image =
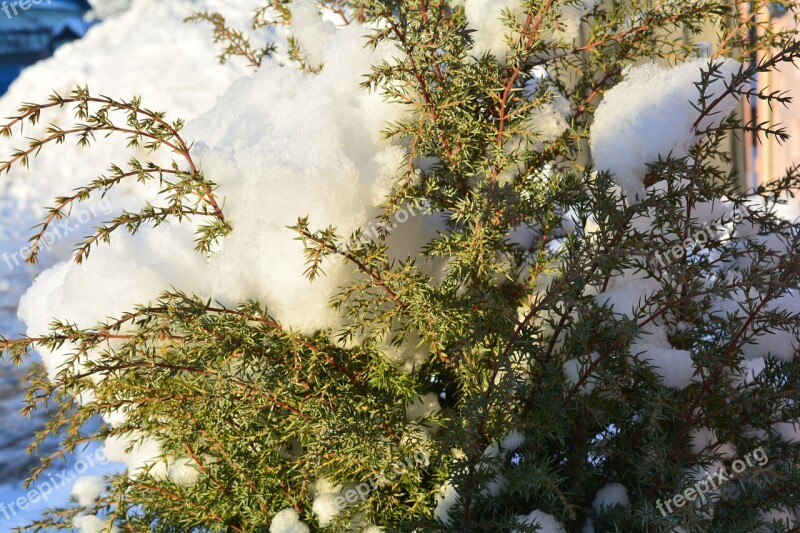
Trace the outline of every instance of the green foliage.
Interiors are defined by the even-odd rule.
[[[782,106],[788,96],[740,85],[756,74],[792,65],[800,55],[795,34],[774,30],[753,17],[741,17],[736,4],[715,0],[620,0],[599,5],[585,20],[586,44],[556,46],[542,37],[563,24],[554,0],[527,0],[523,21],[509,20],[511,50],[506,58],[469,58],[472,39],[462,7],[445,0],[336,2],[319,2],[347,23],[372,23],[372,43],[393,42],[405,60],[376,65],[363,84],[412,110],[385,132],[407,149],[407,167],[385,205],[387,216],[413,201],[449,215],[449,231],[428,243],[423,253],[446,264],[442,280],[434,280],[413,261],[391,261],[384,236],[360,248],[346,247],[359,238],[311,228],[327,222],[301,219],[293,229],[307,250],[309,278],[322,275],[321,259],[337,254],[353,265],[353,277],[334,302],[348,325],[306,336],[286,329],[255,301],[230,309],[182,293],[165,292],[158,302],[86,331],[57,321],[49,337],[4,342],[17,362],[34,345],[53,347],[76,341],[73,360],[54,381],[37,380],[30,393],[31,408],[50,402],[60,406],[47,431],[62,436],[64,453],[91,441],[135,431],[159,439],[167,459],[188,458],[201,473],[197,484],[182,487],[155,474],[112,477],[108,494],[93,507],[56,510],[32,531],[65,525],[79,512],[109,516],[122,531],[266,531],[275,513],[291,506],[316,531],[313,485],[322,476],[342,485],[368,480],[422,449],[431,464],[407,470],[343,511],[330,528],[340,531],[374,522],[389,531],[534,531],[517,523],[517,517],[540,508],[577,532],[591,515],[594,496],[610,480],[625,485],[631,505],[592,518],[597,531],[755,531],[765,526],[760,513],[798,505],[800,448],[768,433],[773,423],[799,418],[800,361],[769,358],[765,370],[750,384],[730,379],[743,364],[742,348],[762,331],[798,331],[798,315],[770,309],[769,302],[800,290],[800,226],[780,220],[772,209],[800,186],[800,166],[755,191],[767,208],[758,209],[726,166],[725,138],[744,131],[787,139],[780,126],[729,119],[703,133],[687,157],[653,162],[645,182],[652,193],[634,205],[620,198],[608,173],[596,173],[587,162],[586,143],[593,114],[604,92],[620,80],[624,68],[647,58],[678,62],[697,54],[690,38],[708,24],[718,28],[724,54],[744,59],[758,52],[778,50],[741,71],[725,91]],[[169,217],[210,220],[198,230],[198,251],[205,252],[231,229],[218,200],[180,134],[182,123],[130,102],[92,96],[80,88],[67,99],[55,94],[47,104],[26,104],[1,133],[38,120],[48,108],[75,104],[77,124],[64,129],[54,126],[0,168],[24,165],[45,145],[76,137],[79,146],[90,144],[97,133],[122,134],[131,146],[178,155],[172,166],[134,160],[57,202],[33,240],[32,261],[45,230],[74,204],[128,180],[159,181],[166,204],[119,215],[77,248],[78,262],[120,227],[134,233],[144,224],[157,224]],[[706,426],[743,453],[762,445],[769,450],[770,465],[724,487],[715,508],[687,506],[665,518],[655,503],[678,492],[689,468],[731,462],[718,448],[700,459],[690,446],[692,432]],[[629,345],[656,319],[666,322],[673,346],[688,348],[698,369],[695,382],[684,390],[668,389]],[[755,238],[715,234],[700,247],[686,246],[685,239],[703,229],[692,208],[724,197],[758,233],[783,239],[790,253],[780,255]],[[641,303],[634,319],[619,316],[593,298],[626,270],[640,270],[661,286]],[[558,90],[576,110],[566,132],[552,142],[510,143],[511,138],[537,139],[524,117],[552,100]],[[199,13],[190,20],[211,22],[223,61],[240,55],[255,68],[278,48],[257,49],[219,15]],[[426,363],[409,375],[388,362],[382,342],[418,342],[430,350]],[[442,410],[426,420],[407,421],[407,402],[430,391],[442,395]],[[254,29],[290,23],[289,2],[275,1],[254,16]],[[448,481],[460,495],[447,526],[434,518],[439,490]],[[749,290],[741,315],[709,315],[714,299]],[[85,433],[86,421],[120,407],[129,415],[123,426]],[[701,118],[713,114],[721,96],[705,97],[705,89],[719,75],[712,63],[698,85]],[[484,452],[514,429],[526,439],[512,457]],[[508,233],[522,222],[534,230],[534,243],[525,250],[509,242]],[[536,65],[553,74],[530,99],[522,90]],[[296,42],[287,42],[289,61],[313,74]],[[498,472],[508,480],[507,494],[498,498],[489,492]],[[572,358],[579,359],[579,380],[569,383],[562,368]],[[676,247],[680,252],[667,264],[655,260]],[[765,32],[760,41],[747,38],[751,26]],[[96,401],[82,404],[74,399],[91,391]],[[646,231],[635,222],[651,215]],[[775,523],[773,531],[797,530]],[[796,5],[778,1],[796,15]]]

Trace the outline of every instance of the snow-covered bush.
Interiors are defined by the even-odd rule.
[[[800,54],[795,35],[762,30],[765,38],[751,42],[747,29],[761,19],[720,1],[452,1],[372,2],[276,0],[254,12],[249,36],[217,13],[197,13],[191,21],[211,23],[222,61],[241,61],[255,70],[233,84],[208,113],[186,124],[134,98],[103,97],[84,87],[24,106],[0,132],[11,137],[62,109],[73,108],[76,122],[52,124],[0,167],[15,172],[56,143],[93,144],[101,135],[121,139],[140,155],[55,201],[27,254],[35,262],[45,230],[77,205],[125,187],[142,187],[141,206],[118,213],[77,246],[74,260],[41,273],[19,304],[29,337],[5,342],[7,355],[17,361],[35,346],[45,362],[49,377],[33,385],[31,407],[49,400],[62,406],[50,427],[69,451],[90,440],[103,440],[107,458],[127,464],[127,473],[79,489],[75,507],[55,512],[37,528],[64,526],[125,531],[784,531],[796,526],[799,485],[797,419],[800,226],[785,204],[800,184],[800,167],[755,190],[744,190],[726,166],[725,136],[743,132],[786,139],[779,125],[740,122],[732,112],[742,100],[763,99],[781,106],[787,95],[753,92],[748,80],[776,68],[790,68]],[[710,59],[669,32],[696,33],[703,25],[720,28],[720,44]],[[726,467],[737,479],[677,504],[677,496]],[[84,423],[100,415],[106,423],[99,431],[83,434]],[[768,52],[757,64],[746,63],[756,50]],[[769,459],[751,464],[754,449]]]

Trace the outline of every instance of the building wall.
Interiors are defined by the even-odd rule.
[[[771,107],[765,102],[759,100],[755,107],[755,118],[758,122],[767,121],[772,124],[781,124],[791,136],[789,140],[782,144],[773,139],[762,139],[762,145],[754,144],[755,153],[749,169],[757,183],[764,183],[784,176],[789,167],[800,164],[800,69],[787,63],[780,71],[774,71],[758,78],[756,83],[759,90],[767,89],[771,91],[788,91],[794,100],[787,106],[775,105]],[[770,22],[775,28],[789,29],[798,26],[798,22],[789,15],[780,16],[774,12],[770,17]]]

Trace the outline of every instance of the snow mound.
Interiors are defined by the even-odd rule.
[[[208,266],[207,279],[213,298],[231,305],[250,298],[263,303],[277,319],[304,332],[336,326],[340,318],[327,305],[353,267],[337,259],[324,262],[325,276],[316,279],[313,286],[304,275],[306,259],[296,233],[286,227],[296,225],[299,217],[308,216],[312,230],[333,225],[343,237],[364,226],[378,213],[374,200],[384,197],[403,162],[404,152],[386,141],[381,133],[385,123],[397,117],[402,108],[385,102],[381,94],[370,94],[358,86],[372,65],[391,56],[392,50],[387,46],[372,52],[364,49],[366,29],[357,25],[339,29],[323,47],[324,68],[320,74],[310,74],[269,64],[254,76],[240,80],[221,98],[215,109],[188,126],[191,137],[197,139],[195,153],[208,177],[219,185],[218,194],[226,199],[225,211],[234,228]]]
[[[646,165],[670,154],[674,157],[684,157],[697,139],[693,126],[700,117],[700,112],[692,105],[697,103],[700,93],[695,83],[701,82],[701,72],[709,69],[709,59],[695,59],[670,69],[651,62],[630,68],[624,80],[608,91],[596,111],[590,134],[590,145],[597,170],[612,172],[615,180],[631,199],[644,194],[643,177],[647,170]],[[719,77],[710,82],[706,95],[710,103],[723,94],[733,75],[739,72],[742,64],[732,59],[719,59],[714,61],[719,68]],[[734,110],[738,101],[737,95],[727,95],[714,107],[713,112],[700,121],[696,129],[701,132],[718,124]]]

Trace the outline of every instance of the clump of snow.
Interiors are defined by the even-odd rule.
[[[790,509],[783,505],[781,505],[776,508],[766,512],[761,512],[761,517],[762,523],[770,526],[777,523],[781,529],[785,529],[791,531],[792,526],[797,524],[798,517],[798,513],[797,509]],[[758,531],[758,533],[768,533],[777,529],[773,527],[762,526]]]
[[[108,520],[94,515],[77,515],[72,520],[72,524],[74,528],[78,529],[78,533],[105,533],[109,531],[112,533],[116,533],[120,530],[116,526],[112,526],[110,530],[108,528]]]
[[[298,513],[293,508],[287,508],[276,514],[270,525],[269,533],[310,533],[310,528],[300,520]]]
[[[695,107],[700,94],[695,84],[701,80],[701,70],[709,70],[709,59],[696,59],[672,68],[667,68],[654,63],[636,66],[629,69],[624,80],[608,91],[596,112],[590,134],[590,145],[597,170],[610,171],[615,180],[631,199],[644,194],[643,177],[647,170],[646,165],[670,154],[675,157],[684,157],[697,139],[693,126],[701,114]],[[719,77],[711,82],[706,92],[709,102],[722,95],[732,76],[739,72],[742,64],[732,59],[717,59],[714,64],[719,66]],[[728,95],[697,126],[698,131],[703,131],[718,124],[733,111],[738,101],[737,95]]]
[[[519,0],[461,0],[468,23],[468,29],[472,30],[473,52],[478,56],[489,54],[503,62],[510,49],[509,42],[520,36],[514,35],[510,27],[506,24],[508,17],[518,24],[522,24],[525,14],[525,4]],[[580,1],[559,7],[559,23],[547,37],[548,42],[557,42],[569,45],[578,38],[582,18],[592,10],[599,0],[580,0]]]
[[[559,42],[568,45],[572,45],[579,37],[581,21],[583,17],[594,9],[599,0],[581,0],[576,3],[560,6],[561,16],[559,25],[553,32],[551,38],[551,42]]]
[[[437,497],[437,504],[434,513],[435,518],[446,525],[450,524],[450,513],[452,509],[458,501],[459,496],[454,486],[448,482],[443,485],[440,489],[439,495]]]
[[[199,476],[200,472],[194,460],[189,458],[181,458],[169,462],[168,478],[179,486],[191,486],[196,482]]]
[[[539,106],[531,110],[525,118],[522,124],[524,145],[531,150],[540,151],[545,145],[554,141],[562,135],[569,127],[569,119],[572,113],[569,101],[552,85],[549,73],[541,67],[537,67],[531,70],[531,77],[526,82],[522,93],[528,100],[541,99],[547,100]],[[508,143],[519,142],[511,139]]]
[[[74,483],[71,490],[71,495],[77,498],[79,505],[86,507],[97,501],[104,489],[104,483],[102,478],[98,476],[84,476],[78,478]]]
[[[478,56],[489,53],[502,61],[510,48],[508,42],[511,31],[504,22],[504,14],[510,14],[514,20],[518,17],[523,7],[523,3],[519,0],[464,0],[463,4],[468,24],[468,29],[475,31],[471,34],[473,41],[473,52]]]
[[[742,361],[740,372],[733,375],[731,380],[738,385],[746,385],[752,383],[763,372],[766,367],[766,363],[764,357],[758,357],[754,359]]]
[[[521,446],[525,442],[525,437],[517,429],[512,429],[500,440],[489,445],[484,451],[484,457],[505,461],[509,454]],[[507,491],[508,487],[508,480],[503,474],[497,473],[489,483],[485,491],[493,497],[498,497]],[[497,465],[492,463],[481,463],[478,468],[481,472],[495,472]]]
[[[699,455],[703,454],[707,455],[716,454],[723,458],[731,459],[735,457],[736,453],[736,449],[733,445],[725,443],[720,443],[715,431],[709,428],[701,427],[693,431],[690,438],[690,443],[692,451],[695,455]]]
[[[656,279],[647,276],[647,272],[641,271],[627,270],[612,278],[606,290],[595,296],[597,303],[612,308],[615,313],[633,318],[640,314],[643,306],[661,289],[661,285]]]
[[[105,457],[111,462],[122,462],[127,465],[129,478],[134,479],[146,472],[151,476],[158,479],[165,479],[168,475],[168,467],[167,462],[161,459],[162,451],[160,443],[151,437],[142,438],[141,434],[116,435],[108,437],[104,444]]]
[[[534,149],[541,149],[544,144],[549,143],[557,139],[568,129],[569,125],[567,121],[571,113],[570,105],[567,99],[562,95],[559,94],[554,96],[553,100],[544,104],[534,110],[526,117],[525,124],[526,130],[530,131],[537,142]]]
[[[434,393],[427,393],[427,394],[416,397],[405,405],[406,416],[409,421],[419,423],[414,433],[423,439],[436,432],[441,426],[437,421],[427,421],[423,423],[422,421],[429,417],[438,413],[441,409],[438,396]]]
[[[335,517],[342,511],[336,503],[336,499],[340,496],[337,494],[327,494],[320,494],[315,497],[312,507],[313,511],[317,516],[319,523],[321,527],[327,527]]]
[[[585,364],[578,358],[573,358],[566,361],[563,366],[563,370],[569,387],[574,387],[580,380],[584,371],[588,366],[589,360]],[[587,379],[584,380],[579,390],[579,394],[584,395],[591,393],[597,384],[596,373],[592,372]],[[591,362],[595,362],[599,357],[598,352],[592,352],[590,355]]]
[[[320,527],[327,527],[332,521],[342,510],[336,502],[342,491],[342,487],[333,483],[329,480],[325,478],[320,478],[316,483],[314,489],[314,498],[312,506],[312,510],[316,514]]]
[[[413,334],[407,336],[399,346],[392,344],[384,344],[381,349],[386,358],[400,367],[404,372],[409,373],[419,369],[422,364],[427,360],[429,352],[429,346],[424,343],[420,343],[419,335]]]
[[[225,209],[235,229],[208,260],[195,253],[192,227],[167,224],[132,237],[116,234],[110,247],[99,247],[84,266],[64,264],[42,275],[21,301],[20,314],[33,337],[47,332],[51,316],[66,318],[82,328],[146,302],[171,286],[214,299],[232,306],[251,298],[266,304],[276,318],[305,332],[338,324],[338,315],[327,306],[330,298],[353,269],[339,260],[325,263],[325,275],[313,285],[304,277],[305,255],[295,233],[287,228],[305,214],[320,225],[334,224],[346,236],[379,212],[372,204],[377,181],[385,180],[387,152],[393,154],[394,170],[400,167],[402,154],[382,138],[381,129],[397,110],[377,96],[360,89],[361,76],[373,64],[389,55],[390,50],[364,51],[366,29],[354,26],[338,30],[327,51],[326,66],[318,76],[270,64],[255,76],[238,81],[220,101],[216,108],[190,127],[198,141],[196,151],[207,175],[219,185],[219,196],[226,198]],[[43,355],[51,377],[56,373],[70,347],[66,346],[57,354]]]
[[[324,21],[314,0],[294,0],[288,7],[291,14],[291,33],[299,46],[302,54],[309,67],[316,68],[323,64],[323,50],[335,31],[333,24]]]
[[[42,273],[20,301],[18,314],[28,327],[28,334],[35,337],[47,332],[52,317],[66,318],[81,328],[92,328],[97,322],[133,309],[135,305],[147,303],[180,279],[183,286],[202,294],[202,278],[200,274],[205,264],[204,259],[193,251],[194,234],[191,228],[168,223],[158,227],[146,230],[137,235],[119,234],[112,240],[110,245],[97,248],[83,265],[64,262]],[[39,350],[51,380],[62,367],[64,360],[74,345],[68,343],[54,352]]]
[[[785,441],[791,443],[800,443],[800,421],[795,421],[791,422],[779,422],[772,425],[772,429]]]
[[[782,360],[788,361],[795,357],[800,346],[800,340],[796,324],[776,325],[765,331],[759,331],[757,335],[753,335],[753,327],[749,328],[746,335],[748,342],[741,347],[744,357],[749,360],[753,360],[771,355]],[[754,289],[737,289],[723,297],[718,297],[710,312],[722,316],[733,315],[745,319],[748,315],[748,301],[760,303],[764,297]],[[800,316],[800,299],[793,291],[779,297],[768,300],[762,308],[761,313],[784,313],[789,317],[795,317]],[[753,371],[760,371],[757,364]]]
[[[535,510],[528,515],[520,515],[518,518],[518,522],[522,525],[530,526],[531,525],[539,525],[538,533],[565,533],[566,531],[563,525],[552,515],[539,510]]]
[[[235,80],[250,70],[235,61],[225,66],[215,65],[217,53],[209,27],[184,24],[183,19],[195,10],[221,10],[233,25],[246,21],[252,10],[260,5],[259,0],[243,0],[233,9],[221,0],[174,1],[136,0],[128,12],[93,26],[84,38],[59,48],[54,57],[26,69],[0,101],[0,112],[9,117],[22,101],[45,101],[52,90],[66,96],[78,85],[88,84],[93,92],[128,98],[139,94],[149,108],[169,111],[171,117],[193,118],[213,105],[214,99]],[[130,254],[112,246],[122,258],[100,246],[92,255],[92,259],[80,273],[75,266],[62,265],[42,276],[21,303],[20,316],[34,337],[47,332],[51,317],[69,318],[87,328],[110,315],[129,310],[132,303],[144,303],[162,290],[169,289],[171,281],[161,277],[164,268],[180,275],[193,273],[202,259],[197,257],[175,270],[169,254],[178,253],[181,260],[192,254],[193,232],[185,230],[186,240],[181,242],[181,231],[170,237],[162,231],[147,244],[125,241],[141,253]],[[27,242],[31,228],[42,219],[44,206],[52,205],[53,195],[65,195],[107,170],[110,163],[121,163],[131,158],[131,151],[124,148],[125,142],[105,142],[101,140],[90,149],[76,151],[70,142],[43,150],[32,164],[30,172],[17,170],[0,178],[0,192],[6,208],[15,212],[18,219],[2,227],[10,249],[19,249]],[[140,208],[145,200],[153,200],[158,186],[123,186],[108,193],[95,216],[82,220],[69,219],[66,234],[39,256],[45,266],[70,256],[77,237],[86,234],[113,213]],[[72,105],[49,112],[45,121],[63,126],[74,121]],[[66,346],[56,354],[41,353],[52,378],[71,347]],[[10,155],[20,140],[0,138],[0,152]],[[42,128],[26,127],[26,136],[35,137]],[[182,47],[174,49],[175,35],[180,35]],[[72,213],[84,213],[87,204],[81,204]],[[126,57],[126,68],[119,68],[119,57]],[[151,159],[142,151],[135,155],[144,160]],[[210,65],[207,69],[194,68],[197,63]],[[162,286],[141,289],[154,282]],[[28,273],[28,267],[20,266],[16,269]],[[155,253],[156,261],[146,259]]]
[[[427,393],[427,394],[419,396],[408,403],[406,407],[406,415],[409,421],[421,420],[428,417],[439,411],[441,408],[438,400],[438,396],[434,393]]]
[[[525,437],[522,433],[515,429],[512,429],[501,439],[500,444],[500,448],[505,451],[508,452],[514,451],[520,447],[525,441]]]
[[[596,513],[601,513],[606,511],[610,508],[616,506],[626,507],[629,506],[629,500],[626,488],[621,483],[608,483],[598,491],[593,502],[593,507]]]
[[[207,279],[214,298],[231,305],[250,298],[262,302],[279,321],[305,332],[335,326],[340,319],[327,305],[353,267],[335,258],[322,263],[326,275],[315,280],[313,287],[304,275],[305,261],[302,244],[288,227],[296,224],[299,217],[308,215],[311,226],[318,229],[332,224],[346,237],[378,213],[371,201],[376,181],[382,180],[387,167],[384,150],[395,155],[395,170],[401,166],[400,155],[382,135],[383,125],[400,111],[378,94],[370,94],[358,87],[371,65],[392,55],[389,46],[375,51],[364,50],[366,29],[355,25],[339,29],[325,49],[324,68],[318,76],[268,64],[254,77],[237,81],[213,111],[188,126],[192,136],[198,140],[195,151],[207,175],[219,185],[218,194],[226,198],[225,210],[234,228],[208,266]]]
[[[631,343],[630,350],[631,354],[646,362],[651,366],[654,373],[661,378],[664,386],[681,390],[691,384],[695,369],[690,351],[674,349],[669,342],[665,328],[652,322],[643,328],[643,336]]]

